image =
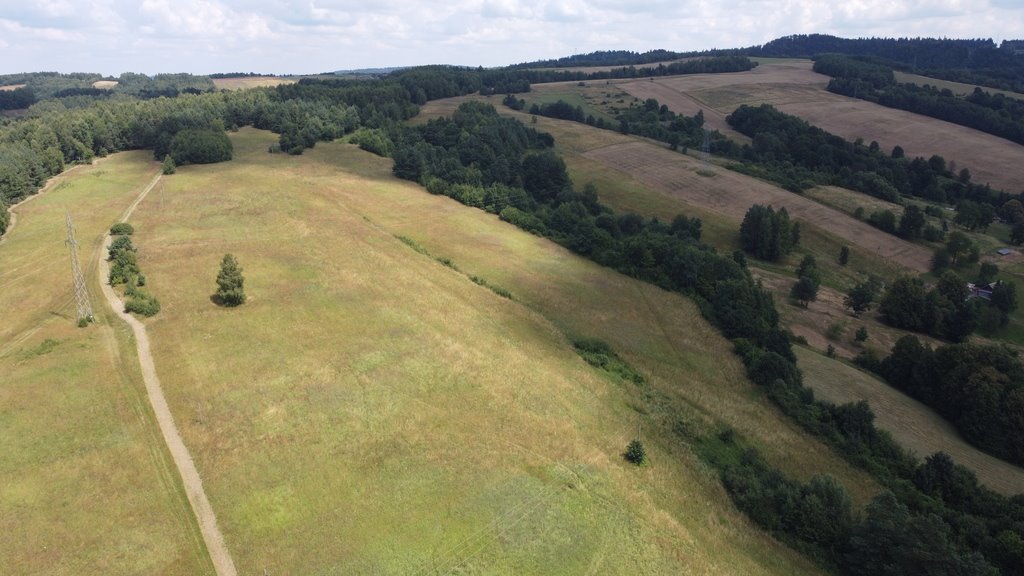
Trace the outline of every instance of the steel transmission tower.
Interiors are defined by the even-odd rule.
[[[709,132],[705,126],[703,132],[703,136],[701,160],[701,168],[698,173],[702,175],[709,176],[714,174],[710,161],[710,137]]]
[[[77,309],[77,318],[79,323],[86,322],[91,322],[93,319],[93,313],[85,281],[79,265],[77,250],[78,244],[75,238],[73,224],[69,213],[66,212],[67,239],[65,243],[69,246],[72,269],[73,280]]]

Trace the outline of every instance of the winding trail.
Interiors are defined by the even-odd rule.
[[[187,497],[200,528],[206,546],[218,576],[237,576],[237,571],[225,544],[223,536],[218,527],[212,507],[205,493],[200,476],[175,424],[156,372],[145,325],[124,310],[124,305],[112,287],[105,281],[109,273],[109,264],[103,256],[111,236],[107,234],[100,246],[97,255],[100,283],[108,304],[131,328],[135,338],[137,350],[148,398],[155,414],[163,437],[184,485]],[[143,190],[135,201],[126,210],[118,222],[126,222],[138,205],[162,178],[159,173]]]
[[[89,164],[79,164],[51,177],[38,191],[7,207],[7,211],[10,215],[10,219],[6,231],[0,237],[0,244],[4,243],[6,239],[17,223],[18,215],[15,211],[16,208],[38,197],[74,171],[84,166],[90,166],[99,161],[98,159]]]

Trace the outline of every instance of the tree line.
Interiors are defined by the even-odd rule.
[[[599,203],[593,186],[576,191],[561,160],[549,150],[552,140],[511,119],[501,117],[487,104],[467,103],[450,118],[434,120],[396,135],[394,145],[395,175],[423,183],[429,191],[498,214],[504,220],[555,241],[584,256],[629,275],[692,296],[708,319],[733,341],[751,379],[791,417],[852,462],[872,472],[892,493],[874,504],[866,518],[844,528],[842,494],[822,479],[812,486],[779,481],[778,471],[723,469],[723,480],[738,506],[755,518],[773,519],[764,527],[796,533],[782,539],[847,574],[873,574],[886,558],[903,558],[890,574],[915,574],[920,568],[915,562],[930,558],[938,573],[990,574],[1024,565],[1024,507],[978,485],[971,473],[938,455],[921,464],[873,425],[873,414],[865,403],[839,406],[816,400],[812,391],[804,386],[786,333],[779,325],[772,298],[752,278],[739,257],[724,257],[700,242],[700,220],[679,216],[669,223],[614,212]],[[510,171],[495,170],[495,165],[509,166]],[[883,514],[895,515],[890,523]]]
[[[972,94],[961,97],[949,90],[925,85],[920,86],[910,83],[897,83],[890,67],[840,55],[825,55],[817,58],[813,70],[833,77],[828,86],[828,91],[873,102],[884,106],[913,112],[968,127],[1010,140],[1019,144],[1024,144],[1024,101],[1001,94],[992,94],[976,87]]]
[[[897,341],[888,357],[876,363],[867,363],[893,387],[928,405],[953,424],[968,442],[989,453],[1018,465],[1024,465],[1024,366],[1016,353],[1004,346],[962,343],[932,347],[923,344],[915,336],[907,335]]]
[[[997,46],[991,39],[905,38],[863,38],[851,39],[819,34],[800,34],[779,38],[763,45],[733,51],[751,56],[809,58],[828,53],[871,57],[895,69],[917,73],[936,78],[1019,92],[1024,92],[1024,55],[1017,54],[1009,41]]]
[[[727,155],[742,161],[755,164],[768,178],[778,182],[788,189],[798,191],[813,185],[829,184],[856,190],[888,201],[899,202],[902,194],[942,203],[969,200],[999,206],[1015,196],[973,183],[969,170],[963,168],[955,174],[942,156],[906,158],[901,146],[894,147],[891,153],[884,153],[875,142],[865,146],[861,141],[851,142],[820,129],[795,116],[783,113],[768,104],[755,106],[742,105],[727,117],[727,122],[739,132],[752,138],[751,144],[726,150]]]

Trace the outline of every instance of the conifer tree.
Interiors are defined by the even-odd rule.
[[[216,280],[218,287],[215,297],[220,304],[231,307],[237,306],[245,302],[246,298],[244,291],[244,278],[242,274],[242,269],[238,264],[237,259],[231,254],[225,254],[222,260],[220,270]]]

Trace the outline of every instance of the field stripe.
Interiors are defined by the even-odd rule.
[[[911,243],[881,231],[842,212],[760,180],[716,166],[714,177],[698,176],[699,161],[666,148],[639,141],[627,143],[607,146],[583,152],[583,156],[631,176],[647,186],[688,203],[726,216],[739,222],[752,204],[770,204],[776,208],[785,207],[791,218],[819,227],[864,249],[918,272],[928,272],[932,254],[926,247]]]
[[[99,247],[97,257],[100,283],[108,304],[131,328],[136,341],[137,352],[149,400],[158,422],[163,437],[184,485],[187,497],[200,528],[206,546],[218,576],[237,576],[237,571],[217,524],[215,515],[204,490],[200,476],[175,424],[157,375],[145,326],[124,309],[123,303],[106,279],[109,273],[109,264],[102,254],[110,239],[109,233]],[[158,173],[121,217],[120,222],[126,222],[138,205],[155,186],[161,177]]]

